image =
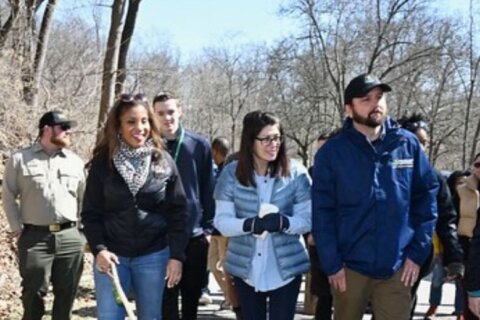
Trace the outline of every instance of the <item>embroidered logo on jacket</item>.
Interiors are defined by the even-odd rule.
[[[392,162],[392,168],[395,169],[409,168],[413,168],[414,164],[414,159],[412,158],[408,158],[410,159],[394,159]]]

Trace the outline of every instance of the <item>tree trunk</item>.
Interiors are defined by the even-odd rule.
[[[32,106],[32,97],[34,78],[34,70],[33,66],[34,56],[34,46],[36,35],[36,22],[35,15],[37,4],[36,0],[27,0],[25,4],[21,4],[20,7],[22,18],[19,27],[20,32],[18,34],[19,47],[18,50],[21,63],[23,91],[23,99],[28,105]]]
[[[4,47],[7,38],[18,17],[18,15],[20,8],[20,0],[15,0],[17,1],[11,1],[10,4],[10,9],[11,11],[9,16],[7,20],[4,24],[1,25],[0,32],[0,51]]]
[[[134,31],[137,15],[139,7],[141,0],[129,0],[129,3],[126,18],[121,40],[118,63],[117,70],[117,78],[115,86],[115,96],[121,94],[124,90],[125,81],[126,77],[126,69],[127,57],[130,44]]]
[[[480,133],[480,125],[478,121],[473,138],[469,157],[467,160],[467,150],[469,129],[469,125],[473,100],[474,98],[474,90],[476,85],[480,64],[480,56],[475,58],[474,39],[474,30],[473,1],[470,0],[469,15],[469,30],[468,34],[469,40],[469,73],[468,91],[466,95],[466,105],[465,123],[462,148],[463,154],[462,163],[465,169],[473,161],[476,151],[478,140]]]
[[[53,18],[53,14],[58,0],[48,0],[43,17],[38,37],[36,50],[34,59],[33,64],[33,76],[31,85],[29,89],[32,90],[25,96],[28,97],[27,102],[30,106],[35,107],[37,106],[38,96],[38,91],[41,80],[48,44],[51,27],[51,23]]]
[[[116,78],[116,68],[118,64],[118,54],[120,46],[123,24],[123,17],[126,5],[126,0],[114,0],[112,7],[111,22],[103,66],[102,84],[98,123],[97,124],[97,128],[101,128],[105,120],[109,107],[114,103],[114,90]]]

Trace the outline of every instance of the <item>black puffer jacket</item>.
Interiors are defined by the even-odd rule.
[[[152,156],[152,162],[146,182],[134,198],[127,185],[113,165],[108,163],[107,155],[100,155],[92,161],[88,177],[81,216],[85,234],[91,249],[95,256],[101,249],[106,249],[120,256],[133,257],[145,255],[170,246],[171,258],[184,261],[184,253],[189,236],[186,228],[187,216],[185,193],[175,164],[167,152],[162,152],[160,162],[156,162],[159,156]]]
[[[454,261],[459,263],[463,261],[463,251],[458,238],[456,225],[457,215],[452,199],[448,185],[446,181],[438,170],[434,170],[439,181],[439,190],[437,196],[438,218],[435,230],[440,240],[443,247],[443,264],[447,266]]]

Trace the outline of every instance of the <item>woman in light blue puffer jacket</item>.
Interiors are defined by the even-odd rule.
[[[244,319],[267,319],[267,313],[271,320],[290,320],[294,318],[296,304],[301,282],[301,276],[309,270],[308,256],[300,237],[311,230],[311,182],[305,167],[298,163],[287,158],[283,130],[279,119],[270,112],[254,111],[244,117],[239,160],[228,165],[223,171],[217,183],[214,195],[216,203],[215,227],[229,239],[225,268],[233,277],[239,297]]]

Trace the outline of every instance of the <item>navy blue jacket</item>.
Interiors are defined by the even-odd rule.
[[[438,181],[426,157],[414,135],[398,126],[393,120],[387,118],[382,128],[381,137],[373,143],[354,128],[350,118],[345,121],[342,132],[328,141],[319,151],[315,158],[312,193],[313,209],[312,231],[323,268],[327,275],[333,275],[343,267],[347,267],[372,278],[383,279],[391,277],[403,264],[407,257],[417,264],[421,266],[430,253],[433,233],[437,215],[436,198],[438,187]]]
[[[213,197],[213,193],[215,182],[213,172],[213,163],[211,149],[208,140],[195,133],[180,127],[177,133],[176,139],[172,141],[166,141],[167,147],[170,154],[174,159],[181,177],[187,200],[187,205],[189,216],[187,227],[192,237],[200,235],[204,232],[211,232],[215,209]],[[175,157],[182,132],[184,132],[183,140],[179,148],[178,154],[176,160]]]

